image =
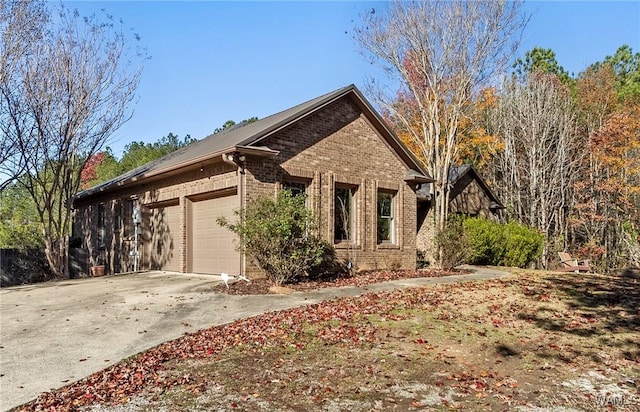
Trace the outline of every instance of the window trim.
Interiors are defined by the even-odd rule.
[[[358,221],[357,204],[356,198],[358,190],[358,186],[339,183],[334,183],[333,198],[333,244],[356,244],[357,242]],[[337,224],[338,214],[337,209],[338,191],[346,190],[349,193],[348,228],[347,238],[338,238]]]
[[[390,190],[378,189],[376,193],[376,243],[379,245],[397,245],[397,232],[396,228],[397,224],[397,214],[396,207],[397,191]],[[389,207],[389,216],[381,216],[380,209],[380,205],[381,195],[386,195],[391,197],[391,203]],[[380,239],[380,221],[381,217],[390,220],[389,229],[389,239]]]

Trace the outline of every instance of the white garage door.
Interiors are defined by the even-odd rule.
[[[189,271],[194,273],[217,274],[224,272],[230,274],[239,274],[240,268],[240,254],[236,250],[236,235],[217,224],[216,219],[222,216],[233,222],[234,218],[233,211],[239,207],[239,198],[236,194],[200,201],[194,201],[191,206],[191,215],[189,251]]]
[[[168,206],[160,207],[151,207],[145,217],[144,226],[146,261],[150,270],[181,271],[180,264],[180,241],[181,237],[180,224],[180,206],[176,204]]]

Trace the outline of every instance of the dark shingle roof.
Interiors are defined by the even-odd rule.
[[[256,146],[258,142],[274,132],[350,93],[357,97],[364,109],[369,111],[377,121],[379,126],[388,134],[395,143],[395,149],[411,169],[417,170],[419,175],[425,174],[415,159],[402,144],[362,95],[356,87],[352,84],[264,118],[251,123],[245,123],[211,135],[176,151],[92,188],[80,192],[75,196],[74,200],[82,199],[98,193],[103,192],[127,185],[144,179],[204,161],[240,146]]]
[[[469,171],[471,170],[471,166],[470,164],[466,164],[464,165],[454,166],[449,169],[448,174],[448,180],[450,185],[454,186],[461,177]]]
[[[475,179],[485,192],[492,202],[493,207],[499,209],[504,207],[493,192],[491,190],[484,180],[470,164],[465,164],[463,165],[453,166],[449,168],[448,175],[448,183],[450,188],[454,187],[462,177],[464,177],[467,173],[471,173],[473,178]],[[417,196],[419,200],[430,200],[431,196],[430,194],[431,190],[430,183],[422,185],[416,192]]]

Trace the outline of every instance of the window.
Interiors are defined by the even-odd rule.
[[[133,236],[135,233],[135,228],[137,225],[135,219],[136,210],[138,215],[138,221],[140,218],[140,212],[137,199],[132,199],[129,203],[129,209],[127,212],[127,224],[129,228],[128,236]]]
[[[105,245],[106,232],[105,219],[106,209],[104,203],[100,203],[98,206],[98,243],[98,247],[104,247]]]
[[[289,190],[293,196],[306,196],[307,184],[302,182],[291,182],[285,181],[282,185],[282,189],[285,190]]]
[[[131,206],[132,202],[129,200],[123,200],[122,203],[121,212],[122,232],[122,236],[125,237],[130,236],[133,231],[132,228],[132,216],[131,212],[132,208]]]
[[[122,228],[122,212],[123,206],[121,202],[117,200],[114,206],[114,231],[120,231]]]
[[[336,187],[334,195],[334,241],[336,242],[354,240],[354,214],[353,197],[355,192],[355,188]]]
[[[390,192],[379,191],[377,195],[377,243],[393,243],[395,239],[394,238],[394,194]]]

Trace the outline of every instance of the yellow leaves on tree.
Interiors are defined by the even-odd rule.
[[[425,166],[427,165],[427,155],[424,143],[422,137],[422,121],[417,101],[409,93],[399,92],[396,100],[393,104],[393,115],[387,111],[383,113],[383,117],[393,128],[399,138],[410,150],[419,161]]]
[[[495,88],[489,88],[482,91],[478,98],[469,109],[466,116],[461,119],[458,128],[457,148],[455,162],[459,164],[471,163],[480,170],[486,167],[495,154],[503,150],[504,144],[498,136],[489,133],[483,126],[486,110],[496,107],[498,99]],[[423,146],[416,136],[420,136],[422,124],[417,104],[414,99],[399,93],[398,98],[394,104],[394,109],[403,113],[405,119],[409,119],[409,127],[390,116],[383,116],[392,125],[396,133],[401,140],[422,163],[426,164],[426,154]],[[444,104],[440,109],[439,113],[447,113]],[[443,140],[440,145],[445,145]]]
[[[591,151],[602,167],[607,169],[608,183],[629,195],[640,194],[640,103],[620,109],[608,116],[603,126],[592,138],[590,142]]]
[[[497,106],[498,98],[495,88],[491,87],[483,90],[479,98],[474,101],[470,116],[463,119],[461,122],[458,144],[458,154],[456,159],[458,163],[472,163],[480,170],[484,169],[496,153],[501,152],[504,148],[504,144],[498,136],[488,133],[486,129],[482,126],[486,111]]]

